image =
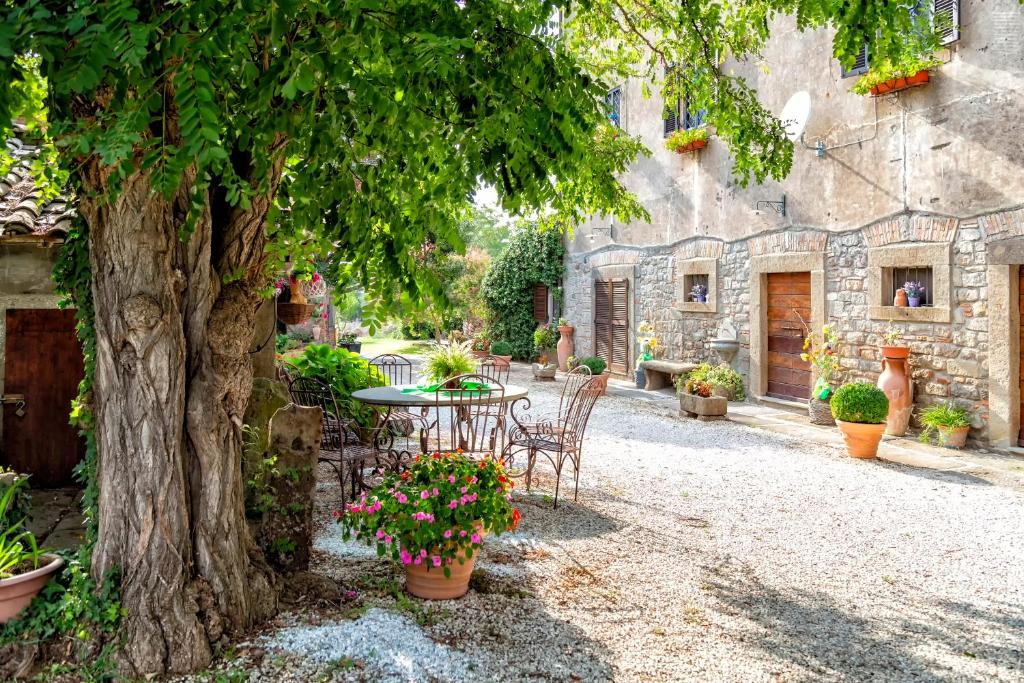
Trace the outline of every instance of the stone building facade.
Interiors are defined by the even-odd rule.
[[[832,32],[799,33],[792,18],[780,18],[762,64],[726,64],[726,68],[745,74],[769,108],[778,113],[793,93],[807,90],[813,103],[803,138],[797,141],[792,172],[785,180],[741,188],[731,180],[728,150],[710,131],[708,147],[682,156],[664,149],[663,100],[643,97],[640,83],[621,83],[620,124],[627,133],[640,136],[653,154],[637,161],[623,180],[649,210],[651,222],[624,224],[603,216],[577,226],[568,244],[564,290],[566,317],[576,328],[577,354],[594,353],[594,280],[620,278],[629,281],[630,370],[636,357],[635,330],[642,320],[653,324],[666,357],[683,360],[716,360],[708,345],[723,329],[734,328],[741,347],[733,365],[742,372],[754,399],[768,399],[771,277],[778,273],[805,274],[811,290],[801,322],[814,331],[827,322],[839,332],[844,380],[876,380],[881,369],[879,347],[884,331],[895,326],[911,348],[915,399],[919,405],[951,398],[973,410],[975,441],[1016,447],[1021,423],[1021,280],[1024,252],[1024,11],[1015,0],[963,0],[958,7],[958,31],[940,53],[942,62],[927,85],[875,99],[848,92],[857,77],[847,75],[830,53]],[[929,305],[918,308],[893,307],[893,280],[909,272],[929,278]],[[688,284],[707,281],[707,303],[690,301]],[[785,200],[784,215],[768,204],[758,202]]]

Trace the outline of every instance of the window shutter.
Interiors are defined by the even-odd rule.
[[[667,136],[679,129],[681,120],[680,113],[681,103],[678,96],[674,104],[666,103],[664,115],[664,136]],[[673,65],[666,65],[665,70],[665,79],[666,83],[669,81],[673,71],[676,67]]]
[[[869,68],[868,62],[867,45],[865,45],[859,53],[850,69],[842,67],[841,77],[845,78],[863,74],[867,72]]]
[[[620,128],[622,127],[621,116],[621,87],[609,91],[606,96],[606,103],[608,110],[609,121],[615,126]]]
[[[957,41],[959,38],[959,26],[960,22],[959,13],[959,0],[934,0],[933,24],[941,26],[940,37],[940,43],[944,45]]]
[[[533,317],[538,324],[547,324],[548,320],[548,288],[545,284],[537,283],[533,289]]]

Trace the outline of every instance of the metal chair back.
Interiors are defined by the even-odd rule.
[[[562,420],[562,433],[561,450],[566,451],[574,451],[575,468],[579,467],[579,456],[585,431],[594,406],[602,390],[600,380],[591,378],[579,388],[570,400]]]
[[[315,378],[301,377],[292,380],[289,386],[289,394],[292,402],[297,405],[309,407],[319,407],[322,411],[322,426],[321,451],[342,451],[345,438],[345,430],[337,400],[330,386]]]
[[[579,391],[592,377],[592,373],[589,367],[584,365],[579,365],[567,373],[561,394],[560,399],[558,415],[559,419],[563,418],[570,404]]]
[[[383,376],[389,386],[413,383],[413,363],[407,358],[397,354],[380,354],[369,361],[369,372],[370,386],[379,385],[379,378],[374,375],[374,368]]]
[[[466,383],[487,384],[490,390],[483,391],[463,388],[448,390],[439,388],[435,394],[435,407],[437,418],[437,451],[460,449],[469,455],[499,454],[504,445],[505,417],[504,386],[484,374],[467,374],[451,378],[450,382],[461,386]]]
[[[485,376],[489,378],[493,381],[503,385],[508,383],[510,371],[510,364],[505,359],[490,355],[483,359],[479,362],[477,373]]]

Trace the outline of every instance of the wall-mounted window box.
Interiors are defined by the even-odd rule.
[[[925,85],[930,81],[930,75],[928,70],[920,70],[916,74],[909,76],[891,79],[870,88],[870,92],[871,96],[876,97],[887,94]]]
[[[914,58],[895,65],[886,63],[878,66],[872,66],[868,72],[850,89],[854,93],[876,97],[926,85],[930,82],[930,70],[940,65],[942,61],[932,58]]]
[[[696,129],[681,129],[674,132],[666,139],[665,144],[666,148],[679,154],[683,154],[696,151],[707,146],[708,136],[706,128],[698,128]]]

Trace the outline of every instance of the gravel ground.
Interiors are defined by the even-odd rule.
[[[1024,673],[1024,494],[974,477],[851,459],[838,449],[807,444],[726,422],[708,423],[679,419],[644,403],[608,397],[599,400],[588,430],[578,504],[569,497],[552,511],[548,495],[554,483],[545,471],[533,494],[516,493],[524,519],[517,533],[489,538],[469,595],[458,601],[428,604],[403,595],[400,571],[364,548],[342,542],[330,518],[338,490],[326,480],[318,488],[319,528],[314,567],[359,595],[347,613],[299,612],[278,619],[280,627],[238,648],[249,681],[315,680],[858,681],[1023,681]],[[540,409],[556,407],[560,385],[530,383],[531,398]],[[523,368],[515,369],[513,381],[527,382]]]

